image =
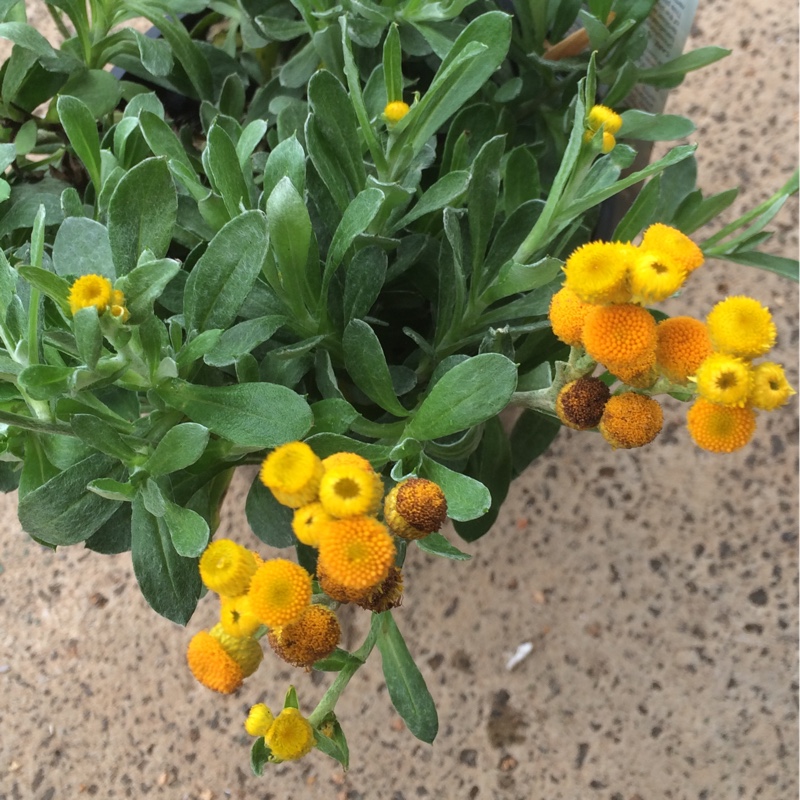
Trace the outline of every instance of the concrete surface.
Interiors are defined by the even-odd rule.
[[[278,703],[289,682],[296,684],[304,709],[311,709],[330,678],[287,669],[268,652],[265,666],[233,698],[214,695],[193,682],[182,657],[191,633],[214,622],[214,602],[208,598],[186,631],[153,615],[138,593],[128,556],[102,557],[78,547],[51,553],[31,542],[17,526],[14,495],[1,497],[0,592],[0,800],[99,798],[412,800],[416,798],[487,800],[732,800],[739,797],[784,800],[798,796],[797,662],[797,404],[760,418],[755,439],[743,452],[719,457],[694,449],[683,426],[684,406],[668,406],[666,430],[651,447],[635,452],[611,452],[596,435],[562,432],[553,447],[518,480],[491,535],[469,547],[473,560],[455,564],[414,553],[408,565],[406,601],[396,617],[439,705],[440,735],[432,747],[416,742],[390,707],[377,657],[358,673],[337,709],[350,742],[352,769],[346,776],[320,753],[251,777],[243,716],[253,702]],[[700,184],[707,193],[741,184],[740,211],[768,197],[790,174],[797,161],[797,8],[795,2],[705,1],[698,14],[690,46],[714,43],[734,49],[732,57],[690,78],[671,97],[667,111],[689,113],[698,123]],[[750,293],[772,308],[780,332],[775,359],[783,362],[797,387],[797,288],[785,280],[753,270],[717,263],[704,266],[671,309],[701,315],[727,293]],[[235,481],[220,532],[255,545],[242,514],[247,475]],[[771,252],[797,255],[797,203],[790,202],[778,218]],[[365,618],[346,611],[342,616],[348,643],[361,641]],[[534,651],[510,673],[504,665],[516,646],[529,640]]]

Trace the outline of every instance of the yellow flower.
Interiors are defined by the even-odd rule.
[[[291,508],[299,508],[316,500],[320,480],[323,473],[322,462],[305,442],[291,442],[277,448],[265,458],[260,471],[260,478],[263,484],[271,490],[278,502]]]
[[[240,667],[245,678],[250,676],[257,670],[263,659],[263,652],[258,641],[250,636],[244,637],[236,637],[228,635],[221,624],[217,624],[209,631],[210,635],[218,641],[226,652]]]
[[[680,262],[688,273],[696,269],[704,263],[704,257],[702,251],[691,239],[676,228],[660,223],[655,223],[645,230],[641,246],[645,250],[653,250],[659,252],[668,253],[671,258]]]
[[[374,514],[380,506],[384,488],[380,477],[371,469],[367,471],[357,466],[341,465],[325,469],[319,485],[319,499],[325,511],[333,517],[341,518]]]
[[[112,300],[112,284],[107,278],[94,274],[89,274],[78,278],[72,285],[69,295],[70,310],[73,315],[83,308],[96,307],[98,315],[104,313]]]
[[[220,642],[207,631],[201,631],[192,638],[187,649],[187,659],[188,665],[195,679],[208,688],[224,694],[234,693],[241,685],[245,677],[242,668],[226,651]]]
[[[297,564],[284,559],[272,559],[259,566],[251,581],[248,594],[252,611],[261,622],[269,627],[279,627],[297,620],[310,603],[312,591],[311,578],[307,571]]]
[[[598,304],[625,303],[631,298],[628,280],[629,269],[637,254],[637,247],[626,243],[597,241],[588,243],[576,249],[568,258],[563,269],[565,274],[565,285],[585,302]]]
[[[588,430],[598,426],[606,403],[610,397],[610,391],[607,385],[598,378],[590,377],[583,377],[566,384],[559,392],[556,402],[556,413],[563,424],[577,430]]]
[[[722,353],[713,353],[700,364],[694,377],[697,387],[698,394],[711,402],[722,405],[741,407],[745,405],[750,391],[751,369],[748,363],[739,358]]]
[[[211,543],[200,558],[199,567],[202,581],[209,589],[221,595],[233,597],[247,592],[250,580],[256,569],[256,563],[253,553],[229,539],[220,539]]]
[[[393,540],[385,526],[372,517],[353,517],[328,523],[326,531],[321,538],[319,552],[319,564],[323,570],[334,582],[353,589],[365,589],[375,586],[386,578],[395,557],[395,548]]]
[[[124,323],[129,319],[130,315],[125,303],[124,293],[120,290],[113,290],[110,302],[111,304],[109,309],[112,316],[119,318]]]
[[[265,735],[265,740],[273,755],[278,759],[283,761],[299,759],[312,750],[315,740],[313,729],[310,724],[300,713],[296,708],[284,708],[269,727]]]
[[[384,517],[392,532],[405,539],[419,539],[440,529],[447,517],[447,503],[442,489],[435,483],[427,479],[409,478],[396,485],[387,496],[384,506]]]
[[[267,638],[275,653],[287,663],[300,667],[308,667],[331,654],[338,644],[341,634],[341,630],[336,614],[325,606],[313,604],[306,608],[298,620],[285,626],[271,630]]]
[[[564,287],[554,294],[551,300],[549,310],[549,316],[553,333],[559,340],[573,347],[582,345],[582,334],[585,317],[588,312],[594,306],[582,301],[571,289]]]
[[[593,106],[589,112],[587,122],[589,129],[593,131],[597,131],[602,127],[604,131],[613,134],[618,133],[622,126],[623,122],[622,118],[610,108],[606,106],[597,104]]]
[[[690,375],[694,375],[700,365],[712,352],[712,343],[706,326],[702,321],[686,316],[680,316],[663,320],[657,324],[657,336],[656,359],[659,371],[672,382],[685,385]]]
[[[319,547],[319,539],[325,523],[334,518],[327,513],[321,502],[314,502],[295,510],[292,522],[292,528],[295,535],[300,542],[309,546]]]
[[[776,329],[769,310],[754,299],[746,296],[732,296],[716,304],[707,317],[707,323],[712,341],[717,350],[747,359],[751,359],[764,354],[774,345],[776,338]]]
[[[675,294],[681,287],[687,275],[686,268],[677,260],[670,257],[667,253],[650,250],[642,250],[632,264],[629,277],[632,297],[633,301],[645,304],[665,300]]]
[[[748,401],[753,408],[771,411],[785,404],[795,392],[788,382],[782,366],[773,362],[763,362],[755,367],[752,374],[751,391]]]
[[[644,446],[655,439],[663,426],[663,412],[658,402],[651,397],[631,392],[627,392],[610,398],[605,408],[599,427],[601,434],[613,447],[626,449]]]
[[[583,333],[584,345],[591,358],[603,364],[613,372],[615,367],[623,368],[641,364],[656,349],[656,323],[651,314],[641,306],[629,304],[594,307],[586,316]]]
[[[252,706],[245,721],[244,726],[248,734],[255,737],[264,736],[273,722],[274,718],[269,708],[263,703],[259,703]]]
[[[261,624],[251,609],[248,595],[243,594],[238,596],[221,598],[220,624],[228,635],[241,638],[252,636]]]
[[[384,116],[387,122],[391,124],[395,124],[398,122],[409,112],[410,108],[408,104],[402,101],[392,101],[386,105],[384,112]]]
[[[750,408],[726,407],[711,402],[702,397],[697,399],[687,413],[687,427],[692,438],[699,447],[712,452],[729,453],[744,447],[751,439],[756,427],[755,412]]]

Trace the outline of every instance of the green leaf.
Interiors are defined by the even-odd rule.
[[[415,413],[404,434],[422,441],[439,438],[471,427],[499,413],[507,404],[516,387],[517,377],[516,367],[507,357],[493,353],[485,353],[468,359],[456,365],[437,382]]]
[[[177,195],[165,158],[149,158],[141,162],[127,172],[117,185],[111,197],[108,212],[108,232],[115,266],[119,275],[123,275],[134,269],[143,251],[148,248],[157,258],[162,258],[169,248],[177,216]]]
[[[735,253],[725,254],[716,258],[724,258],[735,263],[755,267],[763,270],[770,271],[797,282],[800,278],[798,274],[798,261],[794,259],[781,257],[756,251],[736,251]]]
[[[59,118],[74,150],[88,171],[96,192],[99,192],[101,185],[101,172],[100,141],[94,116],[87,106],[78,98],[63,95],[58,98],[57,107]]]
[[[102,353],[103,347],[103,336],[96,308],[88,307],[79,310],[73,317],[73,330],[75,341],[80,357],[89,369],[94,369]]]
[[[231,220],[241,212],[241,206],[247,209],[250,205],[249,192],[233,141],[224,128],[215,122],[209,131],[206,150],[204,154],[210,171],[210,176],[217,191],[222,197]]]
[[[476,279],[480,272],[486,250],[494,224],[500,184],[500,163],[505,147],[505,135],[493,137],[482,147],[472,165],[470,185],[467,204],[472,256],[472,273]]]
[[[187,331],[196,333],[215,328],[225,330],[231,326],[254,284],[266,257],[268,242],[267,222],[262,212],[253,210],[241,214],[230,221],[215,235],[189,275],[184,292],[184,311]]]
[[[471,555],[464,553],[454,546],[440,533],[434,532],[421,539],[417,540],[417,546],[423,551],[437,556],[460,561],[472,559]]]
[[[481,296],[481,300],[488,305],[498,300],[511,295],[523,292],[528,292],[546,285],[560,273],[563,263],[557,258],[546,257],[535,263],[526,265],[510,261],[502,267],[496,279]]]
[[[323,281],[323,292],[325,292],[336,269],[357,236],[364,232],[377,215],[384,200],[384,194],[378,188],[368,188],[359,193],[348,205],[334,234],[327,256]]]
[[[176,623],[185,625],[192,616],[202,589],[197,559],[180,556],[173,545],[165,519],[155,517],[146,509],[140,493],[132,502],[131,537],[131,554],[135,576],[144,597],[156,612]]]
[[[164,520],[170,535],[172,543],[178,555],[188,558],[198,558],[203,552],[208,544],[210,531],[208,524],[202,516],[194,511],[171,502],[167,502],[164,516]]]
[[[211,366],[227,366],[233,364],[243,355],[250,352],[259,345],[269,340],[276,331],[289,320],[285,317],[278,315],[267,315],[239,323],[224,331],[218,342],[204,357],[204,361]]]
[[[350,321],[345,329],[342,341],[346,368],[351,377],[361,391],[382,408],[400,417],[408,416],[409,412],[404,408],[397,398],[393,387],[390,372],[380,342],[371,327],[363,321],[355,319]]]
[[[120,80],[110,72],[100,69],[90,69],[77,72],[72,75],[61,89],[58,104],[60,116],[60,109],[61,99],[66,96],[72,96],[83,102],[95,120],[100,119],[114,111],[120,102],[121,96]]]
[[[200,188],[204,195],[208,191],[200,182],[195,173],[194,168],[183,145],[169,125],[159,115],[147,110],[142,110],[138,116],[140,128],[147,144],[155,155],[177,162],[184,167],[190,183]]]
[[[702,195],[698,189],[696,196],[693,192],[685,198],[678,208],[672,220],[672,224],[687,235],[695,231],[716,217],[732,204],[738,195],[739,189],[733,188],[702,199]]]
[[[533,461],[545,452],[561,429],[561,424],[557,419],[526,410],[518,419],[509,438],[511,443],[513,478],[519,477]]]
[[[653,114],[635,109],[631,109],[622,113],[621,117],[624,123],[618,137],[626,139],[634,139],[644,141],[665,141],[679,139],[689,136],[697,129],[692,121],[682,116],[663,114]]]
[[[612,237],[612,241],[630,242],[644,230],[654,219],[659,204],[661,176],[655,176],[640,191],[623,218],[618,224]]]
[[[314,663],[311,667],[317,671],[339,672],[347,666],[353,665],[356,663],[362,663],[349,652],[337,647],[329,656]]]
[[[116,287],[124,293],[126,301],[126,306],[130,314],[130,324],[135,325],[143,323],[149,318],[152,313],[153,304],[162,294],[165,288],[181,269],[179,263],[172,259],[159,259],[141,264],[117,281]]]
[[[263,180],[263,195],[268,198],[278,183],[284,176],[288,178],[300,196],[305,192],[306,157],[302,146],[294,134],[281,142],[270,152],[264,169]]]
[[[419,471],[420,477],[424,477],[438,484],[446,496],[448,511],[448,516],[455,521],[465,521],[475,519],[486,513],[491,508],[491,496],[489,490],[480,482],[468,476],[456,472],[423,455]]]
[[[347,266],[342,306],[344,323],[356,318],[361,318],[367,315],[379,296],[384,283],[387,270],[387,255],[380,247],[371,246],[357,251]]]
[[[312,426],[313,416],[310,408],[304,399],[286,387],[265,383],[217,387],[196,386],[177,379],[169,379],[158,387],[156,393],[171,407],[181,411],[191,420],[207,427],[214,433],[236,444],[249,447],[274,447],[287,442],[302,439]]]
[[[428,743],[432,743],[438,731],[438,717],[435,706],[424,679],[415,663],[390,611],[375,616],[378,624],[377,646],[381,655],[384,678],[391,701],[411,732],[419,739]]]
[[[345,737],[338,720],[334,715],[334,719],[326,721],[326,725],[331,725],[331,731],[330,735],[323,734],[318,730],[314,731],[316,748],[341,764],[343,769],[347,771],[349,764],[349,749]]]
[[[209,431],[205,426],[194,423],[182,423],[169,430],[159,442],[152,454],[143,467],[150,475],[155,476],[165,475],[183,469],[192,465],[202,456],[209,439]]]
[[[264,766],[269,763],[272,752],[266,744],[263,736],[255,739],[251,748],[250,759],[251,769],[254,775],[262,777]]]
[[[113,281],[116,278],[108,232],[105,226],[89,218],[72,216],[65,219],[59,228],[54,241],[52,254],[53,266],[57,274],[64,276],[81,276],[91,274],[101,275]]]
[[[222,335],[222,331],[218,329],[210,329],[199,334],[184,345],[177,354],[175,359],[179,374],[183,375],[191,368],[194,363],[217,345]]]
[[[511,39],[511,17],[499,11],[485,13],[473,20],[460,34],[440,66],[429,88],[401,122],[402,128],[392,148],[392,153],[400,152],[408,145],[413,153],[418,153],[431,136],[482,87],[506,56]]]
[[[173,66],[172,51],[168,43],[160,38],[152,38],[133,29],[129,29],[135,38],[142,64],[150,73],[157,77],[167,77],[172,70]]]
[[[245,514],[252,530],[259,539],[270,546],[278,548],[283,548],[294,546],[297,542],[292,529],[293,510],[278,503],[271,491],[261,483],[260,479],[256,475],[248,493],[245,505]]]
[[[471,173],[465,170],[456,170],[445,175],[431,186],[405,215],[396,223],[392,226],[392,230],[396,231],[408,226],[412,222],[430,213],[437,211],[449,205],[454,205],[466,192],[470,184]]]
[[[382,56],[383,62],[383,70],[387,102],[403,101],[403,93],[402,54],[399,32],[397,23],[392,23],[385,38]]]
[[[75,368],[42,364],[25,367],[18,375],[18,383],[32,399],[42,401],[54,399],[68,392],[71,379]]]
[[[113,555],[129,551],[131,544],[131,507],[128,503],[124,503],[117,510],[103,525],[83,543],[86,548],[101,554]]]
[[[136,489],[131,482],[122,482],[106,478],[101,478],[90,482],[87,486],[88,490],[106,499],[124,502],[131,502],[136,494]]]
[[[681,81],[687,72],[705,67],[729,55],[732,51],[714,46],[699,48],[658,66],[639,70],[639,81],[645,83],[657,83],[667,81]]]
[[[311,406],[314,417],[314,424],[312,430],[314,434],[325,432],[343,434],[349,429],[352,422],[359,416],[357,411],[345,400],[338,398],[329,398],[314,402]]]
[[[364,189],[366,174],[359,144],[356,116],[348,95],[341,83],[325,69],[315,72],[308,83],[307,94],[312,115],[307,122],[306,138],[311,160],[343,213],[351,199]]]
[[[18,515],[23,529],[45,543],[60,546],[78,543],[88,538],[108,520],[118,507],[119,503],[107,500],[89,491],[86,485],[95,479],[109,477],[118,481],[125,476],[125,468],[106,455],[94,454],[66,469],[24,496],[19,502]]]
[[[88,414],[74,414],[69,421],[73,430],[84,442],[99,451],[127,463],[137,455],[132,447],[126,443],[113,427],[98,417]]]

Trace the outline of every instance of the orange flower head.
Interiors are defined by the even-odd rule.
[[[582,345],[582,334],[584,322],[586,315],[594,306],[583,301],[570,289],[563,287],[552,296],[549,311],[549,317],[554,335],[561,341],[571,346],[576,347]]]
[[[206,587],[221,595],[232,597],[246,593],[252,576],[256,569],[256,562],[252,552],[229,539],[219,539],[210,543],[201,557],[199,564],[201,578]]]
[[[663,426],[663,414],[660,404],[651,397],[631,392],[612,396],[606,405],[604,413],[599,425],[599,429],[604,438],[615,448],[627,449],[644,446],[655,439]]]
[[[271,630],[267,639],[275,653],[287,663],[300,667],[308,667],[331,654],[338,644],[341,634],[341,630],[336,614],[325,606],[313,604],[306,609],[298,620],[285,626]]]
[[[373,518],[364,516],[337,520],[328,524],[328,529],[323,535],[320,542],[318,561],[324,572],[335,582],[351,589],[366,589],[375,586],[387,577],[395,556],[395,547],[391,536],[385,526]]]
[[[563,269],[565,274],[565,285],[585,302],[595,304],[608,304],[627,303],[630,299],[630,290],[628,280],[629,269],[637,255],[637,247],[626,243],[597,241],[588,243],[576,249],[568,258]]]
[[[298,619],[310,603],[312,591],[311,577],[307,571],[300,566],[285,559],[271,559],[259,566],[252,578],[248,594],[252,611],[261,623],[269,627],[278,627],[286,625]]]
[[[334,600],[342,604],[349,603],[357,603],[372,591],[373,587],[369,587],[357,589],[350,588],[332,579],[325,571],[324,567],[318,562],[316,572],[316,577],[320,587],[324,593]]]
[[[610,397],[610,391],[607,385],[600,379],[593,377],[583,377],[566,384],[558,394],[556,402],[556,413],[563,424],[577,430],[588,430],[594,428],[599,424],[604,408]]]
[[[707,323],[712,341],[716,349],[725,353],[747,359],[751,359],[766,353],[775,343],[777,333],[770,311],[755,299],[744,296],[732,296],[716,304],[707,317]]]
[[[297,441],[285,444],[277,448],[265,458],[260,471],[260,478],[263,484],[271,490],[278,502],[291,508],[299,508],[316,500],[323,469],[321,461],[306,443]]]
[[[387,495],[384,506],[384,517],[392,532],[404,539],[419,539],[440,529],[447,517],[447,504],[444,494],[439,486],[430,480],[418,478],[409,478],[396,485]]]
[[[648,311],[640,306],[631,304],[595,307],[587,315],[584,327],[584,345],[588,354],[596,361],[600,362],[614,372],[615,368],[641,364],[656,348],[656,322]]]
[[[655,223],[645,230],[641,246],[645,250],[651,250],[667,253],[682,264],[688,274],[704,263],[704,257],[702,251],[691,239],[676,228],[660,223]]]
[[[756,414],[750,407],[732,407],[719,405],[700,397],[694,403],[687,413],[687,427],[694,442],[703,449],[718,453],[731,453],[745,446],[752,438],[756,425]]]
[[[227,652],[219,641],[207,631],[201,631],[191,638],[187,651],[187,659],[188,665],[195,679],[208,688],[220,693],[229,694],[235,692],[241,685],[245,677],[242,668]]]
[[[403,576],[401,568],[391,565],[388,577],[375,587],[368,590],[354,602],[362,608],[376,613],[380,613],[401,605],[403,590]]]
[[[645,389],[649,388],[654,384],[658,377],[658,372],[656,368],[656,357],[654,352],[649,352],[644,355],[640,361],[624,365],[617,365],[611,373],[622,382],[631,387],[641,389]]]
[[[658,323],[657,332],[656,362],[659,372],[675,384],[686,384],[690,376],[695,374],[699,366],[711,353],[713,348],[707,327],[702,321],[686,316],[667,318]]]

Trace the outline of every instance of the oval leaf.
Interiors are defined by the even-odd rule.
[[[158,444],[155,450],[143,467],[150,475],[155,476],[163,475],[183,469],[195,463],[202,455],[208,442],[209,436],[209,430],[205,426],[194,423],[184,423],[176,426],[167,432]]]

